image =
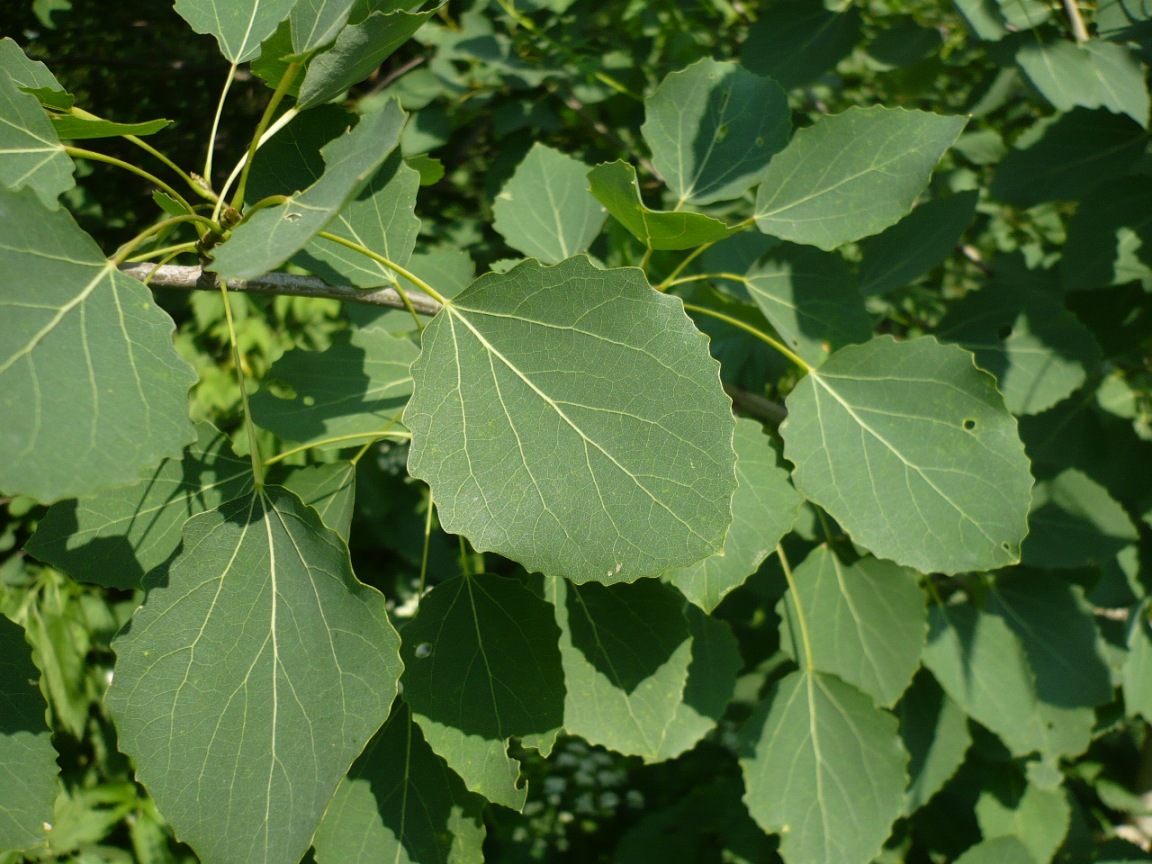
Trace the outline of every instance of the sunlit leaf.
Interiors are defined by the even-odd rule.
[[[176,457],[196,435],[187,417],[187,390],[196,379],[192,368],[176,354],[172,342],[173,324],[140,282],[119,273],[65,209],[48,210],[30,189],[15,193],[0,189],[0,219],[6,227],[0,242],[0,267],[6,283],[0,301],[0,452],[0,488],[9,494],[24,493],[46,504],[137,481],[139,474],[167,456]]]
[[[956,864],[1038,864],[1021,840],[1012,836],[1001,836],[983,840],[970,847],[956,860]]]
[[[50,119],[58,137],[65,140],[77,140],[131,135],[139,137],[151,135],[171,125],[174,121],[163,119],[134,123],[117,123],[74,109],[69,114],[53,114]]]
[[[709,557],[693,565],[668,572],[662,577],[675,586],[690,600],[706,612],[712,611],[729,592],[743,583],[758,567],[792,526],[803,500],[791,484],[787,472],[777,465],[776,455],[758,423],[741,418],[737,423],[734,442],[737,455],[736,472],[739,485],[733,499],[733,523],[725,541],[723,553]]]
[[[784,147],[791,131],[791,114],[784,91],[775,81],[751,73],[732,62],[719,62],[705,57],[683,70],[668,75],[653,94],[645,100],[646,121],[641,131],[652,152],[652,161],[681,205],[688,202],[700,205],[739,197],[762,178],[773,155]]]
[[[584,252],[599,233],[606,218],[606,210],[588,191],[588,166],[578,160],[537,142],[521,162],[494,202],[494,227],[512,247],[547,264],[555,264],[576,254]]]
[[[296,0],[289,15],[294,53],[298,55],[304,55],[333,41],[347,22],[352,9],[358,0]]]
[[[465,535],[476,549],[498,551],[533,571],[564,575],[576,581],[627,582],[698,561],[720,550],[731,519],[731,497],[736,485],[732,439],[734,420],[703,337],[691,324],[678,299],[651,290],[639,270],[599,270],[580,257],[549,268],[530,260],[506,274],[483,276],[445,307],[423,333],[421,355],[412,368],[415,390],[403,418],[414,435],[408,470],[430,484],[445,531]]]
[[[1020,545],[1026,533],[1032,479],[1014,419],[1004,408],[990,376],[977,368],[966,351],[925,338],[898,343],[886,336],[840,350],[818,369],[811,370],[788,397],[789,418],[781,427],[786,457],[796,465],[793,478],[799,491],[826,509],[861,544],[877,555],[925,572],[987,569],[1019,561]]]
[[[105,699],[117,723],[122,748],[133,757],[137,774],[182,836],[209,862],[297,861],[303,855],[339,781],[386,716],[396,693],[400,670],[399,639],[386,614],[382,595],[354,579],[344,542],[289,490],[270,487],[191,518],[184,528],[182,551],[163,575],[150,584],[146,602],[113,645],[117,654],[116,677]]]
[[[259,51],[261,42],[271,34],[289,13],[296,0],[175,0],[175,9],[197,33],[212,34],[216,39],[221,51],[228,60],[239,63],[252,58]]]
[[[759,230],[782,239],[830,250],[843,244],[880,232],[907,214],[926,185],[937,162],[962,131],[967,118],[878,107],[852,108],[839,115],[828,116],[797,132],[787,147],[773,158],[757,194],[755,216]]]
[[[464,732],[456,725],[438,722],[426,716],[414,713],[412,717],[421,730],[429,746],[463,782],[468,790],[477,794],[489,801],[519,812],[523,810],[527,801],[528,790],[520,775],[520,761],[509,754],[510,740],[497,739]]]
[[[297,494],[304,503],[316,509],[324,524],[347,542],[354,512],[356,467],[351,461],[330,463],[274,470],[269,475],[270,482],[281,485]]]
[[[50,120],[36,98],[20,90],[5,70],[0,68],[0,189],[15,190],[26,187],[35,191],[46,207],[56,209],[58,196],[76,185],[73,178],[74,164],[64,150]]]
[[[744,801],[753,817],[766,832],[780,834],[780,855],[787,864],[864,864],[874,859],[902,809],[908,757],[899,738],[895,717],[877,708],[869,697],[832,675],[796,671],[780,681],[742,729],[745,757],[741,760],[746,790]]]
[[[34,61],[27,57],[17,43],[11,37],[2,37],[0,41],[0,69],[8,74],[17,87],[35,96],[43,105],[65,111],[71,108],[74,101],[72,95],[66,92],[63,86],[41,61]]]
[[[1048,41],[1033,39],[1023,41],[1014,58],[1028,79],[1052,105],[1062,112],[1078,107],[1090,108],[1103,107],[1115,113],[1126,114],[1147,129],[1150,98],[1144,82],[1144,72],[1138,57],[1126,46],[1096,39],[1080,43],[1061,38]]]
[[[975,813],[983,838],[1014,837],[1024,845],[1036,861],[1048,862],[1052,860],[1068,832],[1072,812],[1065,788],[1044,789],[1028,782],[1014,766],[1010,766],[987,779],[975,806]]]

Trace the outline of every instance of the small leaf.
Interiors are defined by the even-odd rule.
[[[607,212],[588,191],[588,166],[578,160],[537,142],[521,162],[494,202],[495,228],[510,246],[547,264],[553,264],[587,250],[602,228]]]
[[[334,447],[359,446],[389,429],[398,428],[398,421],[412,388],[411,364],[417,355],[417,348],[407,339],[392,336],[382,326],[371,326],[337,332],[328,348],[321,352],[313,352],[298,348],[286,353],[270,368],[269,379],[289,384],[294,392],[293,398],[279,398],[265,388],[251,397],[252,416],[257,424],[290,441]]]
[[[745,284],[754,301],[787,345],[807,362],[818,365],[833,351],[846,345],[868,341],[871,336],[871,321],[847,265],[840,256],[810,248],[788,244],[771,252],[747,271]]]
[[[731,497],[736,485],[731,439],[735,422],[702,335],[692,326],[678,299],[651,290],[638,269],[600,270],[581,257],[548,268],[530,259],[508,273],[484,275],[437,314],[422,336],[422,353],[412,368],[415,390],[403,417],[414,436],[408,470],[431,486],[445,531],[466,536],[478,551],[494,550],[522,563],[530,571],[564,575],[576,581],[627,582],[700,560],[720,550],[731,519]]]
[[[905,815],[913,813],[928,802],[951,779],[963,762],[971,741],[964,712],[948,697],[928,671],[920,671],[894,711],[900,719],[900,733],[905,747],[910,755],[909,773],[911,778],[906,794]]]
[[[309,64],[299,91],[297,106],[302,110],[334,99],[353,85],[363,80],[399,48],[435,13],[439,5],[420,12],[397,10],[386,12],[373,12],[364,19],[344,28],[330,49],[315,57]]]
[[[152,581],[146,601],[113,645],[119,659],[106,702],[115,719],[122,748],[132,756],[138,775],[174,827],[206,862],[297,862],[303,855],[339,781],[389,712],[400,674],[399,639],[387,616],[382,595],[354,579],[345,543],[290,491],[268,487],[192,518],[185,526],[182,551],[162,577]]]
[[[766,832],[780,834],[780,855],[787,864],[866,864],[878,854],[902,808],[908,757],[901,744],[894,716],[875,707],[870,698],[832,675],[795,671],[780,681],[742,729],[745,756],[741,761],[746,789],[744,800],[752,816]]]
[[[759,75],[766,75],[778,81],[787,91],[810,84],[851,53],[860,36],[861,16],[855,7],[839,12],[829,11],[823,4],[791,3],[778,3],[762,10],[749,31],[741,53],[741,61],[746,68]]]
[[[1061,39],[1046,41],[1034,39],[1022,43],[1015,56],[1016,61],[1028,79],[1052,105],[1061,111],[1070,111],[1075,107],[1092,108],[1102,107],[1118,114],[1126,114],[1147,129],[1150,97],[1144,83],[1144,73],[1139,59],[1125,46],[1095,39],[1079,44]]]
[[[800,641],[800,629],[795,624],[797,602],[805,615],[810,642],[812,666],[816,671],[832,673],[870,695],[880,707],[890,707],[900,698],[916,672],[927,633],[927,611],[923,593],[917,584],[918,574],[890,562],[866,557],[846,568],[825,544],[814,549],[795,570],[796,595],[789,591],[781,601],[779,614],[782,620],[781,644],[800,663],[806,662],[805,652],[790,647]]]
[[[701,205],[738,198],[762,178],[773,155],[784,147],[791,131],[791,116],[785,93],[775,81],[753,74],[734,63],[704,58],[683,70],[668,75],[645,103],[646,120],[641,131],[652,152],[652,162],[677,198],[678,207],[688,202]]]
[[[975,815],[984,838],[1014,837],[1024,845],[1036,861],[1051,862],[1068,832],[1072,812],[1065,788],[1042,789],[1028,782],[1012,766],[986,780],[975,807]]]
[[[642,203],[634,167],[622,161],[599,164],[588,173],[589,187],[592,193],[618,221],[649,248],[655,250],[681,250],[715,242],[733,234],[735,230],[718,220],[698,213],[651,210]]]
[[[977,369],[968,353],[928,337],[900,343],[883,336],[861,346],[850,346],[832,355],[824,365],[809,372],[788,397],[789,417],[781,427],[786,457],[796,465],[792,478],[801,493],[827,510],[856,541],[877,555],[928,573],[988,569],[1018,562],[1020,545],[1025,536],[1032,478],[1014,418],[1004,408],[991,376]]]
[[[398,701],[389,720],[367,747],[337,789],[313,840],[317,864],[353,864],[364,860],[364,850],[370,849],[374,860],[404,862],[411,864],[483,864],[482,844],[486,833],[482,817],[483,799],[467,791],[462,782],[430,748],[406,705]]]
[[[281,21],[287,17],[296,0],[175,0],[175,9],[197,33],[214,35],[225,58],[236,64],[250,59],[259,52],[261,42],[273,33]]]
[[[1017,837],[1003,836],[984,840],[970,847],[956,860],[955,864],[1039,864],[1029,852],[1027,847]]]
[[[20,90],[4,69],[0,69],[0,188],[15,190],[26,187],[34,190],[46,207],[57,209],[59,195],[75,186],[73,177],[74,165],[66,153],[49,119],[35,97]]]
[[[787,147],[773,159],[758,192],[756,202],[756,222],[761,231],[785,240],[816,246],[826,251],[881,231],[907,214],[926,185],[936,164],[962,131],[967,118],[942,116],[919,111],[872,107],[852,108],[842,114],[825,117],[797,133]]]
[[[978,198],[975,190],[932,200],[919,206],[893,226],[861,243],[862,260],[860,265],[859,292],[865,296],[873,296],[906,286],[941,263],[950,255],[973,218]]]
[[[735,435],[737,489],[732,502],[733,522],[726,539],[723,551],[693,565],[668,572],[662,577],[675,586],[690,600],[706,612],[711,612],[725,596],[752,575],[790,529],[804,501],[791,484],[788,473],[777,465],[776,455],[757,422],[738,418]]]
[[[405,115],[396,102],[390,100],[384,108],[366,115],[351,133],[339,137],[322,149],[326,170],[313,184],[284,203],[259,210],[234,230],[230,238],[214,250],[215,260],[212,269],[225,278],[253,278],[264,274],[280,265],[302,248],[331,222],[343,208],[370,180],[397,144]]]
[[[6,72],[19,89],[32,94],[46,107],[66,111],[72,107],[74,99],[42,62],[34,61],[27,57],[17,43],[9,37],[2,37],[0,41],[0,71]]]
[[[0,849],[15,852],[45,843],[44,825],[53,822],[53,802],[57,793],[57,753],[45,718],[47,706],[36,683],[40,675],[32,661],[31,650],[22,627],[0,615]]]
[[[160,119],[136,123],[115,123],[73,108],[69,114],[51,114],[52,124],[59,138],[65,140],[75,140],[114,137],[131,135],[139,137],[153,134],[172,124],[172,120]]]
[[[49,210],[30,190],[14,193],[0,188],[0,220],[5,226],[0,262],[6,285],[0,301],[0,459],[0,489],[48,503],[135,482],[141,472],[167,457],[177,457],[196,434],[187,417],[187,391],[197,376],[177,354],[172,343],[173,324],[142,283],[119,273],[65,209]]]
[[[296,55],[305,55],[332,42],[344,27],[357,0],[296,0],[291,9],[289,20],[291,28],[293,51]]]
[[[270,472],[270,480],[277,485],[281,485],[297,494],[304,503],[316,509],[325,525],[337,534],[347,543],[354,511],[356,465],[346,461],[325,464],[296,467]]]

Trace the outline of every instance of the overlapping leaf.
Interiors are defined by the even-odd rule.
[[[606,218],[606,210],[589,194],[587,181],[588,167],[580,161],[540,143],[535,143],[493,203],[494,227],[512,247],[547,264],[553,264],[587,250],[600,231]]]
[[[842,11],[832,11],[823,4],[809,3],[780,3],[764,9],[748,32],[741,56],[742,64],[757,74],[770,76],[789,90],[809,84],[850,54],[859,37],[862,18],[855,7]]]
[[[1069,468],[1057,475],[1039,482],[1034,490],[1032,509],[1029,518],[1031,529],[1023,548],[1023,559],[1025,563],[1047,568],[1060,569],[1110,565],[1121,551],[1135,543],[1139,535],[1126,511],[1104,488],[1080,471]]]
[[[63,86],[42,62],[30,60],[15,41],[9,37],[2,37],[0,41],[0,70],[7,72],[17,87],[35,96],[43,105],[66,111],[72,107],[74,101],[72,96],[64,90]]]
[[[107,120],[74,108],[69,113],[51,115],[52,124],[58,137],[65,140],[74,140],[113,137],[131,135],[139,137],[151,135],[171,125],[173,121],[165,119],[160,119],[135,123],[119,123]]]
[[[325,163],[324,173],[304,191],[288,197],[286,202],[259,210],[234,230],[230,238],[215,250],[214,270],[225,278],[253,278],[274,269],[301,249],[333,220],[337,214],[370,180],[397,144],[405,115],[396,102],[390,101],[382,108],[365,116],[351,133],[341,136],[324,147],[322,151]]]
[[[1125,659],[1122,671],[1126,711],[1129,716],[1141,716],[1146,720],[1152,720],[1152,624],[1149,620],[1146,604],[1136,610],[1129,627],[1127,640],[1128,654]]]
[[[990,376],[976,368],[969,353],[927,337],[900,343],[883,336],[864,345],[844,348],[806,376],[788,397],[789,419],[781,426],[786,457],[796,465],[792,478],[800,492],[826,509],[861,544],[877,555],[925,572],[988,569],[1017,562],[1025,533],[1032,480],[1015,421],[1006,410]]]
[[[483,864],[484,824],[481,813],[485,801],[471,792],[427,744],[408,707],[399,701],[388,721],[364,751],[336,791],[314,839],[314,853],[317,864],[350,864],[364,861],[365,850],[370,850],[374,860],[401,862],[408,864]]]
[[[781,643],[800,664],[807,663],[806,649],[810,649],[813,669],[831,673],[869,694],[878,705],[889,708],[900,698],[920,664],[920,656],[927,633],[927,612],[924,595],[917,584],[917,573],[887,561],[865,557],[849,567],[842,564],[833,551],[825,545],[816,548],[795,570],[795,595],[790,590],[781,601]],[[803,634],[797,623],[797,604],[805,617],[808,642],[803,644]]]
[[[1134,53],[1126,46],[1094,39],[1081,43],[1057,39],[1052,41],[1026,40],[1016,52],[1015,60],[1028,79],[1053,106],[1062,111],[1069,111],[1077,107],[1092,108],[1103,107],[1115,113],[1126,114],[1147,129],[1149,108],[1149,94],[1145,86],[1142,65]]]
[[[779,682],[742,729],[745,757],[741,760],[746,790],[744,801],[753,817],[764,830],[780,835],[780,855],[787,864],[865,864],[875,858],[902,808],[908,757],[900,741],[895,717],[875,707],[870,698],[834,676],[812,672],[794,672]]]
[[[113,644],[118,656],[116,676],[106,700],[119,729],[121,745],[133,758],[138,774],[181,837],[193,844],[204,862],[294,862],[303,855],[339,781],[388,714],[400,674],[399,639],[386,614],[383,597],[354,578],[344,542],[292,493],[273,486],[194,517],[185,525],[182,550],[162,581],[151,584],[147,601]]]
[[[900,719],[901,738],[910,755],[909,771],[910,781],[906,794],[905,813],[912,813],[928,802],[942,788],[961,766],[972,740],[964,713],[927,671],[920,671],[894,711]]]
[[[576,581],[625,582],[692,563],[719,551],[731,520],[731,497],[736,485],[732,439],[734,420],[703,337],[691,324],[677,299],[652,291],[638,270],[598,270],[581,257],[548,268],[530,260],[506,274],[483,276],[448,305],[423,332],[422,353],[412,368],[415,390],[403,417],[413,434],[409,473],[429,483],[446,532],[464,534],[478,550],[493,550],[519,561],[530,570],[567,576]]]
[[[74,165],[66,153],[52,124],[36,97],[22,91],[4,69],[0,69],[0,187],[11,190],[26,187],[35,191],[46,207],[56,209],[58,195],[76,185],[73,177]]]
[[[287,17],[296,0],[176,0],[175,9],[197,33],[213,35],[225,57],[236,64],[250,59],[259,52],[261,42],[272,34],[282,20]]]
[[[964,117],[948,117],[917,111],[874,107],[850,109],[842,114],[826,117],[795,135],[787,147],[773,158],[757,194],[755,215],[758,228],[771,236],[828,250],[882,231],[908,213],[926,185],[935,165],[960,134],[966,122]]]
[[[655,250],[681,250],[715,242],[733,234],[734,230],[719,220],[702,214],[683,211],[659,211],[646,208],[641,198],[635,170],[631,165],[620,160],[595,166],[588,174],[589,187],[593,195],[607,208],[608,212],[649,248]]]
[[[291,26],[293,53],[297,55],[304,55],[333,41],[347,22],[357,0],[295,0],[288,18]]]
[[[706,612],[711,612],[729,592],[743,583],[759,566],[791,528],[803,500],[793,487],[786,471],[777,465],[776,455],[757,423],[741,418],[737,423],[734,441],[737,457],[736,470],[738,487],[733,499],[733,523],[725,541],[723,553],[709,557],[693,565],[665,573],[664,579],[674,585],[690,600]]]
[[[0,265],[6,285],[0,301],[0,462],[0,488],[9,494],[24,493],[46,503],[135,482],[141,472],[168,456],[177,457],[196,434],[187,417],[187,390],[195,380],[193,369],[176,354],[172,342],[173,322],[155,304],[146,286],[118,272],[65,210],[47,210],[30,189],[15,193],[0,189],[0,219],[6,227],[0,242]]]
[[[57,755],[45,717],[47,706],[36,683],[40,675],[33,663],[23,628],[0,615],[0,850],[17,851],[44,843],[44,826],[53,822],[53,804],[57,791]]]
[[[1083,200],[1068,225],[1068,239],[1060,265],[1061,284],[1068,291],[1095,289],[1138,281],[1146,291],[1152,290],[1152,212],[1145,203],[1152,194],[1152,177],[1145,175],[1132,175],[1105,183]]]
[[[1068,832],[1072,813],[1067,791],[1060,787],[1050,789],[1038,787],[1021,777],[1017,766],[1009,765],[987,779],[976,803],[975,814],[982,836],[987,839],[999,837],[1014,837],[1024,845],[1036,861],[1051,862]]]
[[[494,803],[518,812],[523,810],[527,801],[528,790],[520,775],[520,761],[509,754],[510,740],[485,737],[464,732],[458,726],[439,722],[421,714],[414,714],[413,718],[431,749],[444,760],[452,771],[461,778],[467,789]]]
[[[732,62],[720,62],[705,57],[683,70],[669,75],[645,102],[646,121],[641,131],[652,152],[652,162],[676,197],[678,207],[689,202],[700,205],[737,198],[761,179],[773,155],[786,145],[791,129],[791,115],[784,90],[773,80],[755,75]]]

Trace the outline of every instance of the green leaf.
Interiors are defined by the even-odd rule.
[[[1065,788],[1043,789],[1029,783],[1014,770],[1010,769],[994,775],[981,792],[975,807],[975,813],[983,838],[1015,837],[1026,847],[1037,862],[1050,862],[1067,835],[1071,816],[1071,809]]]
[[[589,189],[614,217],[649,248],[655,250],[681,250],[715,242],[733,234],[735,230],[719,220],[699,213],[662,211],[652,210],[643,205],[634,167],[620,160],[598,165],[588,173]]]
[[[944,341],[957,342],[975,354],[978,365],[996,376],[1006,407],[1016,415],[1036,414],[1046,410],[1072,394],[1099,365],[1102,353],[1091,332],[1064,306],[1050,281],[1013,268],[996,276],[983,290],[970,293],[951,308],[940,324],[936,334]],[[1012,260],[1007,260],[1004,269],[1012,267]]]
[[[833,351],[846,345],[868,341],[871,336],[871,321],[846,262],[838,255],[790,244],[773,250],[746,272],[745,282],[748,292],[785,343],[803,359],[811,364],[819,364]]]
[[[862,257],[859,276],[859,291],[866,297],[885,293],[908,285],[948,258],[973,218],[979,194],[975,190],[935,199],[919,206],[897,223],[876,236],[865,239],[861,244]]]
[[[297,0],[292,6],[288,20],[291,26],[293,52],[297,55],[304,55],[333,41],[346,24],[356,0]]]
[[[74,99],[42,62],[30,60],[15,41],[9,37],[0,38],[0,71],[6,72],[17,87],[36,96],[44,106],[66,111],[72,107]]]
[[[1065,290],[1074,291],[1093,289],[1139,281],[1146,292],[1152,290],[1152,211],[1146,205],[1152,193],[1152,176],[1134,175],[1107,182],[1083,200],[1068,225],[1068,236],[1060,266],[1061,283]]]
[[[763,178],[770,159],[786,145],[791,131],[791,116],[785,92],[775,81],[751,73],[732,62],[720,62],[705,57],[685,69],[668,75],[645,103],[646,120],[641,131],[652,152],[652,162],[678,200],[676,209],[688,202],[700,205],[737,198]]]
[[[251,484],[251,464],[231,455],[227,437],[205,422],[198,427],[198,440],[187,448],[181,458],[163,459],[148,475],[130,486],[118,488],[95,497],[66,501],[51,506],[25,548],[30,554],[65,571],[74,578],[111,587],[128,588],[138,586],[146,573],[163,563],[178,548],[183,524],[189,517],[243,494]]]
[[[964,713],[926,671],[920,671],[895,710],[900,722],[901,738],[910,755],[909,772],[911,778],[906,794],[905,815],[913,813],[928,802],[951,779],[963,762],[971,742]]]
[[[53,821],[53,802],[57,793],[57,756],[45,718],[47,706],[36,683],[41,675],[32,662],[31,650],[22,627],[0,615],[0,850],[16,851],[44,844],[44,826]]]
[[[271,482],[285,487],[298,495],[304,503],[316,509],[325,525],[340,536],[344,541],[348,541],[354,510],[356,467],[352,462],[343,461],[333,463],[290,468],[285,470],[270,472]]]
[[[223,55],[234,63],[240,63],[250,59],[259,52],[261,42],[273,33],[281,21],[287,17],[296,0],[175,0],[175,9],[187,22],[195,32],[214,36]]]
[[[924,663],[947,693],[968,715],[998,736],[1015,756],[1024,756],[1038,751],[1049,760],[1078,755],[1089,745],[1094,721],[1093,710],[1086,708],[1066,708],[1039,701],[1036,691],[1036,679],[1021,641],[1000,615],[977,611],[972,605],[934,606],[930,613],[930,631],[923,657]]]
[[[429,484],[445,531],[466,536],[478,551],[494,551],[517,560],[529,570],[566,576],[576,581],[628,582],[698,561],[720,550],[731,519],[731,498],[736,485],[732,439],[734,420],[704,337],[692,326],[678,299],[651,290],[639,269],[599,270],[584,258],[573,258],[549,268],[529,259],[508,273],[482,276],[438,314],[422,334],[422,352],[412,368],[415,390],[403,417],[413,435],[408,471]]]
[[[405,164],[398,151],[394,151],[359,194],[345,205],[325,230],[329,233],[350,240],[379,254],[402,267],[408,265],[421,223],[414,213],[420,175]],[[372,288],[393,283],[398,278],[392,269],[355,251],[326,239],[316,238],[293,260],[332,284],[349,283],[362,288]]]
[[[1018,837],[1002,836],[984,840],[970,847],[956,860],[955,864],[1038,864]]]
[[[1144,130],[1129,118],[1106,111],[1078,108],[1048,121],[1040,121],[1017,140],[1013,148],[1000,162],[993,177],[990,193],[1001,201],[1021,207],[1029,207],[1045,201],[1081,199],[1104,182],[1124,176],[1144,152],[1147,136]]]
[[[795,570],[796,595],[790,591],[782,598],[778,613],[782,621],[781,646],[803,666],[807,661],[806,652],[800,645],[802,630],[795,623],[798,603],[806,620],[812,667],[819,672],[831,673],[867,693],[881,707],[892,707],[907,688],[920,664],[920,657],[927,633],[927,611],[924,595],[918,585],[918,573],[898,565],[874,558],[862,558],[850,567],[844,566],[826,544],[814,549]]]
[[[1062,39],[1047,41],[1033,39],[1024,41],[1014,57],[1031,84],[1059,111],[1070,111],[1076,107],[1093,108],[1102,107],[1118,114],[1126,114],[1143,127],[1148,128],[1149,98],[1140,61],[1127,47],[1095,39],[1079,44]]]
[[[461,778],[467,789],[496,804],[502,805],[518,812],[523,810],[527,801],[528,787],[520,782],[520,762],[509,754],[510,741],[469,734],[454,725],[438,722],[419,714],[414,714],[413,718],[433,751],[443,759],[454,773]]]
[[[766,832],[780,834],[780,855],[787,864],[866,864],[878,854],[902,808],[908,757],[901,744],[894,716],[875,707],[870,698],[832,675],[795,671],[781,680],[741,730],[745,755],[741,760],[746,789],[744,801],[753,817]]]
[[[411,364],[417,355],[417,348],[407,339],[393,336],[378,324],[337,332],[328,348],[318,353],[298,348],[286,353],[270,368],[269,379],[287,384],[295,394],[290,398],[279,398],[266,388],[253,395],[250,402],[255,422],[284,439],[300,443],[337,447],[359,446],[389,429],[397,428],[399,419],[412,388]]]
[[[1135,610],[1130,624],[1127,639],[1128,652],[1122,668],[1122,676],[1126,712],[1128,716],[1141,716],[1146,720],[1152,720],[1152,623],[1148,619],[1147,605]]]
[[[926,185],[936,164],[962,131],[967,118],[941,116],[925,112],[878,107],[852,108],[841,114],[821,118],[812,126],[798,131],[786,148],[773,159],[757,194],[755,218],[760,231],[785,240],[816,246],[825,250],[880,232],[907,214]]]
[[[337,138],[322,149],[326,170],[313,184],[284,203],[259,210],[234,230],[230,238],[214,250],[215,259],[212,269],[225,278],[254,278],[274,269],[296,253],[329,224],[352,198],[371,180],[398,142],[405,116],[397,103],[390,101],[385,107],[364,117],[352,132]]]
[[[407,41],[439,7],[435,6],[420,12],[394,11],[386,13],[374,12],[364,19],[343,29],[331,48],[313,59],[309,64],[299,91],[297,106],[302,109],[318,105],[338,97],[351,86],[363,80]]]
[[[114,137],[131,135],[139,137],[153,134],[171,125],[174,121],[163,119],[134,123],[115,123],[73,108],[69,114],[50,114],[53,126],[58,137],[64,140],[75,140]]]
[[[406,705],[398,701],[388,722],[372,740],[337,789],[313,840],[317,864],[355,864],[366,860],[366,850],[371,850],[371,860],[402,862],[409,864],[483,864],[482,844],[486,833],[482,817],[483,799],[467,791],[462,782],[430,748]]]
[[[1014,418],[1004,408],[991,376],[977,369],[970,354],[927,337],[900,343],[882,336],[866,344],[842,349],[803,378],[786,400],[790,415],[781,428],[787,458],[796,465],[792,478],[801,493],[827,510],[856,541],[877,555],[925,572],[983,570],[1015,563],[1026,532],[1032,478]]]
[[[587,250],[602,228],[607,212],[588,191],[588,166],[576,159],[537,142],[523,159],[494,202],[494,227],[511,247],[546,264],[553,264]]]
[[[167,456],[176,456],[196,436],[187,416],[187,393],[196,376],[190,366],[176,354],[172,342],[173,324],[141,283],[119,273],[64,209],[48,210],[30,189],[15,193],[0,189],[0,218],[6,227],[0,246],[0,269],[5,275],[5,288],[0,301],[0,417],[0,488],[9,494],[26,494],[46,504],[137,481],[139,473]]]
[[[583,736],[588,742],[652,762],[673,758],[691,747],[718,722],[730,700],[741,661],[733,639],[726,626],[689,607],[690,617],[685,617],[683,599],[662,583],[647,580],[627,585],[575,585],[559,578],[549,580],[548,590],[562,634],[560,644],[567,690],[563,728],[570,734]]]
[[[841,12],[829,11],[820,3],[787,2],[774,4],[762,10],[747,35],[741,54],[742,64],[756,74],[769,76],[789,90],[810,84],[851,53],[860,36],[861,18],[859,11],[854,7]]]
[[[1031,529],[1023,548],[1023,559],[1025,563],[1041,567],[1059,569],[1093,566],[1108,566],[1121,551],[1135,543],[1139,536],[1135,526],[1122,506],[1103,487],[1078,470],[1069,467],[1056,476],[1038,482],[1034,490],[1030,522]]]
[[[729,592],[738,587],[755,572],[793,525],[803,500],[792,486],[787,472],[777,465],[776,455],[759,424],[747,419],[737,419],[734,443],[737,456],[736,469],[738,487],[732,501],[733,521],[722,552],[690,566],[667,572],[663,578],[676,587],[690,600],[706,612],[711,612]]]
[[[345,543],[322,524],[317,514],[286,489],[270,487],[191,518],[185,526],[182,551],[165,573],[153,580],[145,603],[113,645],[119,659],[106,702],[115,719],[121,746],[132,756],[138,775],[174,827],[205,862],[295,862],[302,857],[337,785],[390,710],[400,673],[399,639],[386,614],[382,595],[354,579]]]
[[[48,117],[36,98],[20,90],[5,70],[0,69],[0,189],[15,190],[26,187],[35,191],[47,208],[57,209],[59,195],[75,186],[73,176],[74,164],[66,153]]]

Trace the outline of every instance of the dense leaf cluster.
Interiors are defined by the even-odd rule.
[[[1152,636],[1148,561],[1152,508],[1152,260],[1147,11],[1107,0],[1091,11],[1039,2],[687,3],[614,0],[176,0],[175,11],[223,54],[221,108],[203,118],[205,162],[167,155],[168,118],[99,116],[67,74],[37,61],[37,35],[0,39],[0,483],[7,507],[0,585],[0,859],[222,862],[554,860],[1021,863],[1146,860],[1152,795]],[[92,235],[93,193],[77,183],[94,164],[146,180],[150,196]],[[265,88],[241,147],[226,146],[238,125],[224,110],[235,82]],[[68,2],[32,4],[45,23],[68,21]]]

